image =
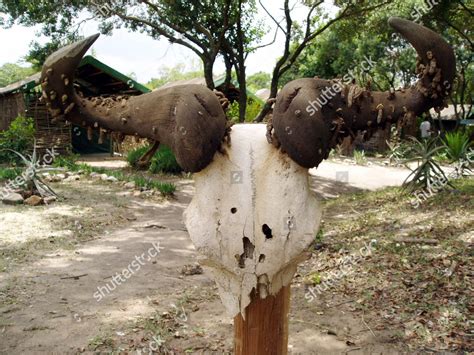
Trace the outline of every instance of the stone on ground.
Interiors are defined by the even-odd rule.
[[[8,194],[2,198],[2,202],[7,205],[13,205],[22,204],[24,203],[24,199],[23,198],[20,194],[16,193],[10,193]]]

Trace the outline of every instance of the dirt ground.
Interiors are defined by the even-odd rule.
[[[192,180],[174,179],[179,188],[174,199],[164,200],[158,196],[137,197],[118,184],[93,181],[84,178],[76,182],[52,184],[64,200],[52,205],[34,208],[0,206],[0,353],[9,354],[32,353],[73,353],[88,352],[145,354],[152,353],[188,353],[219,354],[232,352],[233,320],[226,316],[217,294],[217,290],[211,279],[194,266],[197,256],[182,222],[182,214],[194,194]],[[308,301],[308,286],[321,283],[314,271],[325,270],[335,257],[340,252],[345,236],[347,244],[356,247],[346,253],[353,253],[374,237],[355,228],[349,240],[342,224],[339,238],[329,222],[347,218],[359,218],[364,211],[346,211],[338,203],[329,205],[324,218],[322,234],[312,258],[302,265],[292,284],[289,349],[291,354],[394,354],[434,351],[415,342],[409,344],[405,326],[384,325],[379,321],[395,310],[387,308],[381,315],[381,305],[371,309],[371,302],[356,292],[364,292],[363,282],[373,287],[366,279],[373,265],[371,255],[366,262],[355,265],[356,272],[312,301]],[[94,294],[101,286],[110,285],[112,277],[126,268],[139,256],[148,253],[153,243],[159,243],[159,254],[145,262],[135,273],[100,300]],[[350,186],[319,177],[312,177],[314,186],[321,198],[348,196],[361,190]],[[472,222],[462,222],[458,230],[472,231]]]

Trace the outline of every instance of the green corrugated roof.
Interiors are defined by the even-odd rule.
[[[143,93],[147,93],[151,91],[151,90],[129,77],[121,73],[102,62],[91,56],[85,56],[80,63],[79,67],[81,67],[88,64],[93,66],[112,77],[118,80],[128,84],[130,87]],[[0,88],[0,95],[12,94],[11,93],[28,91],[39,85],[40,78],[41,74],[37,73],[23,80],[9,85],[3,88]]]
[[[142,92],[143,93],[147,93],[152,91],[148,88],[129,77],[121,73],[102,62],[91,56],[85,56],[80,63],[79,67],[89,64],[101,70],[112,77],[123,82],[128,84],[132,88]]]

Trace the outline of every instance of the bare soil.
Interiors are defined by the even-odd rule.
[[[0,206],[0,354],[49,353],[139,353],[214,354],[231,353],[233,334],[232,320],[225,313],[212,280],[194,266],[197,255],[182,222],[182,213],[193,196],[192,180],[174,179],[179,191],[174,199],[164,200],[158,196],[136,197],[120,185],[82,179],[76,182],[52,184],[64,199],[49,207]],[[439,351],[473,351],[466,329],[469,297],[472,303],[472,286],[467,283],[472,274],[472,262],[459,249],[472,246],[473,223],[465,209],[472,208],[472,202],[463,193],[455,196],[458,207],[446,208],[450,216],[443,225],[436,223],[438,208],[428,204],[412,217],[408,214],[409,203],[402,204],[392,192],[385,195],[371,195],[355,200],[352,193],[361,191],[348,185],[313,176],[314,187],[322,198],[342,197],[327,200],[323,228],[316,242],[313,257],[302,265],[292,285],[290,328],[290,354],[391,354]],[[354,265],[355,272],[345,277],[310,302],[305,296],[310,288],[322,283],[341,255],[357,253],[360,247],[377,238],[376,252]],[[98,302],[93,294],[149,249],[159,241],[160,253],[146,262],[133,275]],[[439,238],[439,243],[449,249],[401,243],[398,247],[393,242],[396,237],[410,237],[414,234]],[[453,259],[458,261],[451,275],[435,278],[435,287],[422,277],[427,267],[450,269]],[[429,291],[432,299],[424,299],[408,310],[408,294],[421,295]],[[430,327],[428,321],[435,313],[445,318],[442,329]],[[435,264],[417,264],[417,258],[444,254]],[[455,240],[447,245],[443,233],[454,227]],[[183,273],[183,269],[197,271]]]

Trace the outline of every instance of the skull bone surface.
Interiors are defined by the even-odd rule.
[[[281,287],[289,285],[299,263],[309,256],[306,251],[313,240],[318,229],[321,217],[321,209],[309,186],[308,169],[301,167],[267,141],[265,136],[266,128],[264,124],[245,124],[234,126],[231,135],[231,146],[226,147],[226,154],[216,154],[213,162],[202,171],[194,175],[196,192],[192,201],[185,213],[185,222],[191,238],[201,257],[200,263],[210,270],[218,286],[221,299],[229,315],[234,316],[243,311],[251,301],[250,294],[254,288],[261,298],[278,293]]]

